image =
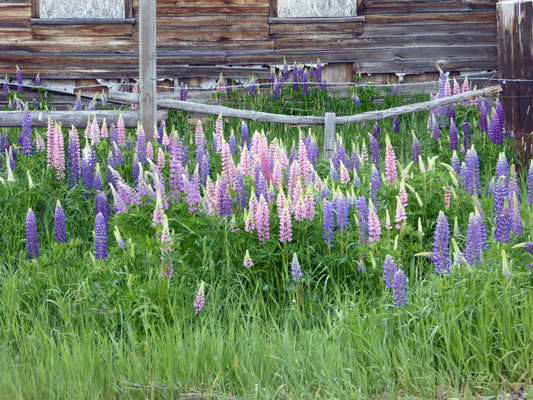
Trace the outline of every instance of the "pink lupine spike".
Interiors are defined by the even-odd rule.
[[[351,179],[350,176],[349,172],[344,165],[344,164],[341,159],[340,164],[340,181],[342,184],[346,184],[349,183]]]
[[[304,201],[304,197],[301,191],[294,207],[294,217],[296,221],[302,221],[306,219],[307,213],[306,206]]]
[[[290,194],[294,189],[301,174],[301,170],[299,162],[296,159],[291,165],[289,172],[288,185],[288,190]]]
[[[153,160],[154,158],[154,152],[153,147],[151,142],[148,142],[146,145],[146,158],[149,160]]]
[[[401,201],[404,208],[406,208],[408,204],[408,196],[406,191],[405,186],[402,181],[402,183],[400,186],[399,194],[398,197],[400,201]]]
[[[388,134],[386,137],[386,143],[385,166],[385,177],[387,186],[397,182],[397,175],[396,158],[394,150],[391,143]]]
[[[104,117],[101,129],[100,136],[102,138],[108,138],[109,136],[108,128],[107,127],[106,120]]]
[[[373,205],[372,200],[369,200],[369,242],[372,243],[380,241],[381,231],[381,226],[380,221],[376,213]]]
[[[281,214],[287,200],[287,199],[283,190],[283,186],[282,188],[281,186],[277,196],[276,203],[278,214]]]
[[[231,153],[230,145],[224,141],[222,145],[222,174],[230,186],[233,187],[233,183],[235,179],[236,169]]]
[[[306,217],[304,217],[310,221],[314,220],[315,208],[315,201],[311,187],[312,186],[309,186],[304,200],[306,212]]]
[[[283,243],[292,241],[292,229],[291,216],[286,202],[281,213],[279,216],[280,222],[280,233],[279,240]]]
[[[119,118],[117,124],[117,135],[118,145],[123,148],[126,144],[125,128],[125,124],[121,114],[120,113]]]
[[[93,146],[97,146],[100,142],[100,129],[98,123],[96,119],[96,115],[94,115],[93,120],[90,127],[91,134],[90,139],[91,139],[91,143]]]
[[[253,170],[252,165],[250,153],[248,149],[245,145],[241,153],[240,162],[240,167],[243,174],[244,175],[248,176],[252,174],[253,174]]]
[[[397,197],[397,203],[395,215],[395,219],[396,225],[395,224],[396,229],[401,229],[404,224],[405,226],[405,222],[407,218],[405,209],[403,204],[398,195]]]
[[[47,132],[46,137],[47,135],[47,165],[52,167],[53,163],[53,153],[55,145],[54,146],[55,134],[55,125],[52,120],[48,116]]]
[[[250,256],[249,251],[247,248],[243,262],[244,267],[249,268],[253,266],[254,264],[251,257]]]
[[[444,89],[445,93],[446,98],[447,97],[451,96],[452,92],[449,79],[447,77]]]
[[[265,240],[269,239],[270,237],[269,209],[268,203],[266,201],[263,195],[261,195],[261,198],[258,204],[257,209],[255,215],[255,219],[256,227],[260,244],[264,244]]]
[[[461,94],[461,88],[455,78],[454,77],[453,83],[454,81],[453,91],[453,95],[456,95]]]
[[[282,169],[281,164],[279,160],[276,160],[274,166],[272,177],[272,182],[274,186],[276,189],[280,189],[282,182]]]
[[[159,147],[158,152],[157,165],[159,170],[162,171],[165,169],[166,163],[165,155],[162,149],[160,148]]]
[[[60,124],[55,126],[55,135],[53,143],[54,146],[52,155],[53,157],[53,166],[56,171],[56,179],[61,180],[65,178],[65,160],[64,143],[63,136]]]
[[[195,131],[195,145],[198,147],[200,147],[204,145],[204,134],[202,124],[200,120],[198,120],[197,125]]]

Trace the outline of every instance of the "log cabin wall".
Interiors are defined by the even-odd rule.
[[[218,76],[221,66],[241,67],[233,70],[235,75],[248,76],[247,67],[282,63],[285,55],[288,62],[315,62],[319,58],[333,71],[338,66],[337,80],[351,80],[356,73],[387,74],[421,74],[436,71],[435,60],[447,71],[497,70],[496,20],[496,1],[418,0],[365,0],[357,18],[285,20],[276,17],[276,0],[157,0],[157,34],[158,78],[172,78]],[[15,65],[19,65],[26,76],[40,72],[42,78],[66,79],[117,78],[138,78],[138,0],[129,0],[131,17],[119,23],[92,23],[42,24],[37,19],[36,0],[0,0],[0,74],[14,77]]]

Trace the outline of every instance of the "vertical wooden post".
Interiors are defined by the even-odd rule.
[[[533,38],[533,0],[506,0],[497,2],[497,14],[499,69],[500,78],[504,80],[502,84],[503,91],[501,96],[504,113],[505,129],[514,132],[516,140],[515,148],[520,151],[522,165],[526,165],[531,156],[531,148],[533,141],[531,134],[533,130]]]
[[[139,60],[140,81],[139,85],[140,93],[140,111],[141,123],[145,132],[147,141],[155,141],[156,107],[156,7],[156,0],[140,0],[140,17]]]
[[[324,156],[327,161],[332,157],[334,149],[335,139],[335,121],[336,113],[325,113],[325,126],[324,149]]]

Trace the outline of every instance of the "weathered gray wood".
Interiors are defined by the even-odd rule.
[[[140,0],[140,29],[139,48],[140,102],[141,123],[145,132],[147,141],[155,141],[156,90],[156,76],[157,72],[156,67],[156,0]]]
[[[333,154],[334,150],[335,136],[335,124],[336,124],[335,120],[336,114],[327,112],[325,115],[325,122],[324,151],[324,156],[326,160],[329,160]]]
[[[101,122],[105,117],[107,124],[117,123],[120,114],[121,115],[127,128],[136,128],[140,119],[140,115],[138,111],[132,111],[107,110],[103,111],[30,111],[32,127],[47,127],[48,117],[62,123],[63,127],[68,128],[73,125],[79,128],[84,128],[87,124],[88,118],[92,118],[96,115],[97,121]],[[24,113],[21,111],[0,111],[0,127],[22,127],[22,117]],[[168,119],[168,112],[164,110],[158,110],[156,115],[158,123]]]
[[[236,118],[264,122],[289,124],[298,125],[325,125],[325,117],[307,116],[291,116],[261,112],[234,109],[222,106],[202,104],[176,100],[164,99],[157,99],[157,107],[169,109],[174,109],[211,115],[222,115],[223,117]],[[355,115],[335,118],[335,124],[338,125],[358,123],[377,119],[390,118],[397,116],[431,109],[439,106],[461,102],[473,98],[496,93],[501,91],[501,87],[498,85],[472,91],[456,95],[430,101],[402,106],[389,109],[362,113]],[[108,95],[108,99],[121,102],[138,104],[139,100],[139,96],[135,94],[122,92],[116,92],[110,91]]]
[[[79,25],[83,24],[88,25],[105,25],[128,24],[134,24],[135,20],[133,18],[113,19],[71,19],[67,18],[55,19],[48,19],[32,18],[30,21],[32,25]]]
[[[533,144],[533,138],[531,134],[533,130],[533,71],[532,67],[533,59],[533,0],[512,1],[508,0],[497,2],[498,22],[498,36],[499,70],[500,78],[504,79],[502,84],[503,92],[501,97],[504,110],[504,117],[505,129],[513,132],[516,139],[515,148],[519,151],[522,165],[526,166],[528,161],[531,157],[531,148]]]

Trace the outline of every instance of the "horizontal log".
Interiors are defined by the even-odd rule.
[[[425,13],[392,14],[381,14],[365,15],[366,23],[370,25],[375,24],[391,24],[404,23],[408,24],[417,23],[423,23],[428,25],[442,23],[470,22],[487,23],[495,23],[496,19],[496,14],[495,10],[492,12],[478,12],[474,13],[462,12]]]
[[[369,2],[365,1],[364,5],[365,15],[375,14],[396,13],[402,13],[425,12],[433,13],[444,12],[466,12],[489,11],[494,11],[496,6],[496,2],[488,1],[448,2],[444,1],[404,2],[394,1],[396,2]]]
[[[163,15],[167,16],[174,15],[178,16],[195,15],[261,15],[268,16],[269,12],[269,4],[259,5],[235,5],[199,4],[161,4],[157,3],[157,15]]]
[[[57,25],[55,26],[64,25],[113,25],[128,24],[132,25],[136,22],[133,18],[125,19],[82,19],[84,18],[76,19],[70,19],[66,18],[62,19],[56,19],[58,18],[51,19],[31,18],[31,24],[36,25]]]
[[[133,33],[133,28],[131,23],[125,23],[121,24],[70,24],[55,26],[57,25],[32,25],[32,35],[36,37],[55,36],[69,36],[72,38],[82,37],[111,36],[131,36]]]
[[[412,74],[417,73],[426,73],[435,71],[435,59],[427,59],[425,60],[401,60],[379,61],[355,61],[355,73],[408,73]],[[496,70],[498,67],[498,60],[496,55],[492,57],[476,58],[475,59],[466,57],[452,60],[438,58],[437,60],[443,70],[450,71],[465,71]]]
[[[365,22],[365,16],[358,16],[356,17],[340,17],[318,18],[313,17],[307,18],[269,18],[268,21],[271,24],[285,24],[289,25],[308,24],[325,24],[332,23],[336,24],[353,23]]]
[[[365,24],[362,33],[358,36],[361,38],[372,38],[376,37],[381,38],[401,36],[423,36],[440,34],[447,35],[472,35],[474,36],[488,34],[494,34],[496,31],[496,20],[492,23],[480,23],[470,22],[434,24],[429,25],[422,23],[409,23],[399,24],[377,25],[371,25]]]
[[[296,125],[322,125],[326,122],[324,117],[308,116],[292,116],[236,109],[220,106],[195,103],[176,100],[164,99],[158,99],[157,102],[158,107],[212,115],[222,115],[223,117],[236,118],[255,121]],[[498,85],[482,89],[467,92],[457,95],[431,101],[407,105],[384,110],[367,112],[351,116],[339,117],[335,118],[335,124],[340,125],[360,123],[373,120],[387,118],[392,118],[400,115],[413,113],[432,109],[441,106],[461,102],[473,98],[496,93],[501,91],[501,87]],[[128,102],[129,103],[138,103],[139,98],[138,94],[119,92],[109,92],[108,96],[111,100]]]
[[[120,114],[122,117],[127,128],[135,128],[140,120],[139,111],[133,111],[125,110],[121,111],[115,110],[106,110],[104,111],[29,111],[33,127],[46,127],[48,122],[48,118],[60,122],[64,128],[69,128],[73,125],[77,127],[85,127],[89,118],[95,116],[99,120],[105,119],[108,124],[117,122]],[[24,112],[20,111],[0,111],[0,127],[22,127],[22,119]],[[169,119],[167,110],[157,110],[157,117],[158,122]]]
[[[326,23],[313,23],[289,25],[287,24],[271,24],[269,33],[273,36],[285,36],[306,34],[314,37],[314,36],[323,34],[342,33],[350,34],[354,36],[362,30],[363,26],[363,22],[345,22],[341,23],[331,22]]]

